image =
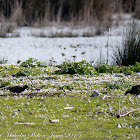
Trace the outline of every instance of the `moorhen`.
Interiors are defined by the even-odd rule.
[[[140,85],[135,85],[137,86],[133,86],[132,89],[125,92],[125,95],[129,93],[132,94],[134,94],[139,95],[140,93]]]
[[[21,86],[17,86],[6,88],[9,90],[11,91],[9,92],[18,93],[23,92],[25,89],[30,88],[26,85],[22,87]]]

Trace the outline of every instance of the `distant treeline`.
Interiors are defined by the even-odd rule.
[[[0,0],[0,20],[1,18],[2,17],[8,19],[12,18],[18,22],[23,22],[27,24],[27,25],[31,25],[38,21],[43,22],[44,20],[50,22],[67,22],[74,21],[72,22],[80,21],[84,21],[89,22],[96,19],[97,20],[101,21],[107,18],[109,19],[112,13],[117,12],[123,11],[126,12],[137,12],[136,17],[140,17],[140,8],[139,2],[140,0]]]

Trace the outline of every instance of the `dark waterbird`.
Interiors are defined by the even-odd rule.
[[[11,91],[9,92],[18,93],[23,92],[25,89],[30,88],[26,85],[22,87],[21,86],[17,86],[6,88],[9,90]]]
[[[140,94],[140,85],[135,85],[137,86],[133,86],[132,89],[125,92],[125,95],[129,94],[127,93],[138,95]]]

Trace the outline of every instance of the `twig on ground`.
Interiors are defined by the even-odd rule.
[[[126,116],[131,113],[139,110],[140,109],[136,109],[132,110],[126,113],[121,115],[119,114],[117,115],[117,119],[118,118]]]
[[[15,122],[12,124],[17,125],[35,125],[35,123],[27,123],[29,122],[25,123]]]

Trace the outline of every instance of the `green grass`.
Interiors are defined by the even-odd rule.
[[[123,39],[122,43],[121,48],[117,46],[117,51],[114,51],[114,60],[117,65],[122,66],[122,65],[126,66],[133,65],[137,62],[139,62],[140,64],[140,29],[135,22],[133,22],[126,31],[127,32],[123,35]]]
[[[117,118],[116,116],[112,116],[109,114],[118,114],[119,110],[119,101],[121,113],[123,111],[128,111],[132,109],[138,109],[140,101],[139,96],[129,95],[125,96],[124,94],[126,90],[131,88],[134,85],[139,84],[140,78],[138,74],[133,72],[129,75],[117,73],[110,74],[110,73],[95,73],[91,75],[69,74],[54,74],[58,68],[54,67],[41,67],[37,66],[33,67],[28,66],[27,68],[31,71],[26,75],[15,76],[20,70],[25,68],[22,66],[16,66],[1,66],[0,69],[0,83],[4,82],[4,87],[7,87],[11,85],[23,85],[27,84],[31,88],[38,88],[41,90],[28,90],[24,92],[25,96],[10,96],[11,93],[9,91],[0,89],[0,94],[8,94],[10,95],[5,97],[1,96],[0,99],[0,139],[16,139],[20,140],[29,139],[56,139],[54,140],[62,139],[66,139],[71,140],[78,139],[82,140],[89,139],[118,139],[122,140],[127,139],[134,139],[138,140],[140,136],[139,132],[140,128],[140,110],[132,113],[128,116]],[[97,97],[90,97],[94,90],[99,93],[103,93],[107,92],[111,98],[107,98],[103,99],[104,93]],[[35,93],[42,94],[47,93],[54,96],[27,96],[31,93],[37,94]],[[35,125],[15,125],[14,122],[29,123],[35,123]],[[59,122],[55,123],[50,123],[48,119],[59,119]],[[72,109],[63,109],[68,106],[75,108]],[[54,93],[60,93],[59,97],[54,95]],[[116,127],[120,123],[121,128]]]
[[[100,139],[104,139],[105,137],[112,138],[116,136],[122,139],[127,137],[128,134],[132,139],[132,133],[138,139],[139,135],[139,131],[135,129],[136,125],[135,124],[139,125],[139,120],[137,120],[138,116],[139,116],[138,112],[132,114],[132,116],[128,116],[123,118],[118,119],[114,116],[107,115],[109,110],[109,108],[106,104],[108,103],[113,109],[114,113],[117,113],[117,110],[119,98],[108,99],[103,101],[99,98],[90,98],[90,103],[88,102],[89,98],[65,97],[61,98],[57,97],[56,98],[44,97],[36,97],[32,98],[20,97],[17,98],[13,97],[9,97],[6,101],[5,98],[1,98],[1,103],[0,101],[2,115],[0,116],[1,120],[0,124],[1,124],[0,132],[6,139],[7,133],[11,133],[15,134],[20,135],[21,133],[30,139],[36,137],[40,138],[42,134],[47,138],[51,137],[52,132],[54,135],[53,137],[61,136],[64,140],[66,136],[69,139],[74,139],[73,134],[76,138],[80,139],[95,138]],[[35,126],[23,125],[14,125],[13,122],[35,122]],[[61,121],[58,123],[52,123],[54,124],[49,123],[49,119],[54,119],[58,119]],[[64,110],[67,104],[75,108],[71,110]],[[127,102],[128,98],[127,96],[123,105],[129,104],[132,102]],[[33,136],[29,133],[37,133],[39,136]],[[117,128],[117,124],[120,124],[124,127],[120,128]],[[136,108],[139,106],[135,103],[132,108]],[[11,115],[15,112],[19,114],[16,116]],[[26,104],[28,101],[29,105],[27,107]],[[30,115],[31,110],[33,113],[33,115]],[[131,125],[132,129],[129,129]]]

